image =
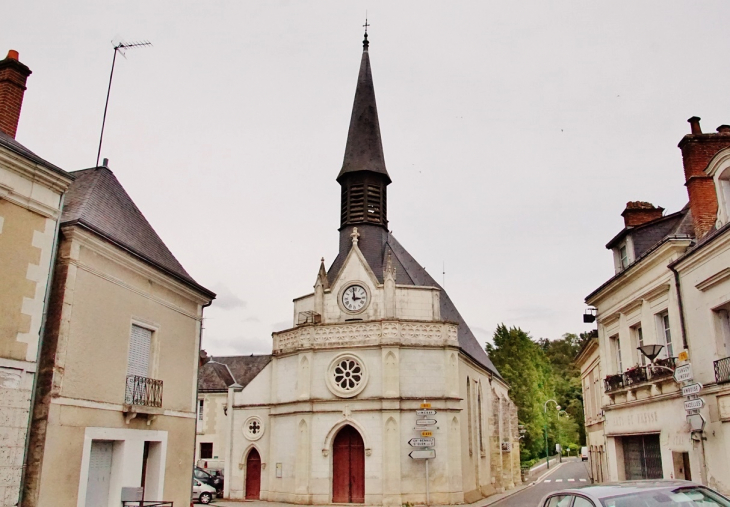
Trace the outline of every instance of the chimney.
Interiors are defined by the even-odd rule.
[[[26,66],[18,61],[19,53],[14,50],[10,50],[4,60],[0,60],[0,130],[11,137],[15,139],[17,130],[27,78],[31,73],[30,69]]]
[[[701,238],[714,228],[717,217],[718,205],[715,187],[713,179],[705,173],[705,169],[716,154],[722,150],[730,147],[730,127],[723,125],[717,128],[718,133],[702,133],[699,123],[700,118],[694,116],[688,120],[691,126],[691,133],[683,138],[678,145],[682,152],[686,186],[689,198],[689,202],[696,238]]]
[[[664,208],[660,207],[656,207],[652,204],[648,202],[638,201],[627,202],[625,210],[620,214],[624,219],[625,227],[634,227],[639,226],[662,217]]]

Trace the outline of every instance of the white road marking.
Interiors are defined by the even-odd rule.
[[[552,481],[549,479],[547,479],[542,482],[549,483]]]
[[[555,482],[563,482],[563,479],[556,479]]]
[[[578,480],[580,480],[580,482],[587,482],[587,479],[582,478]]]
[[[567,479],[568,482],[575,482],[575,479],[574,479],[570,478],[572,479]]]

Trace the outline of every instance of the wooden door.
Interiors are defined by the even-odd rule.
[[[333,444],[333,503],[364,503],[365,481],[365,462],[364,443],[359,433],[352,426],[345,426],[338,433]]]
[[[246,472],[245,499],[260,499],[261,464],[261,459],[259,454],[256,449],[252,449],[248,456],[246,464]]]

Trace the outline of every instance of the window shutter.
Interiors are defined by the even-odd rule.
[[[145,377],[149,377],[149,361],[151,342],[152,331],[136,325],[132,325],[128,363],[127,375],[135,375]]]

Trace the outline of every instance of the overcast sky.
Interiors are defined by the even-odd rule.
[[[334,179],[341,167],[362,48],[362,27],[367,9],[370,25],[370,53],[386,162],[393,183],[389,186],[389,221],[395,236],[447,291],[482,344],[488,340],[499,323],[520,327],[540,339],[591,329],[581,321],[585,296],[614,274],[612,259],[604,244],[624,227],[620,214],[629,200],[645,200],[675,212],[687,202],[678,142],[689,130],[687,118],[700,115],[704,132],[730,121],[729,2],[596,2],[374,1],[75,1],[16,1],[3,6],[0,51],[19,50],[20,60],[31,68],[17,139],[45,159],[69,171],[94,166],[113,50],[111,42],[149,40],[154,47],[131,50],[117,59],[102,156],[172,252],[199,283],[218,293],[218,300],[206,312],[204,347],[212,355],[269,353],[272,331],[292,326],[292,299],[312,291],[321,256],[330,264],[338,252],[339,186]]]

